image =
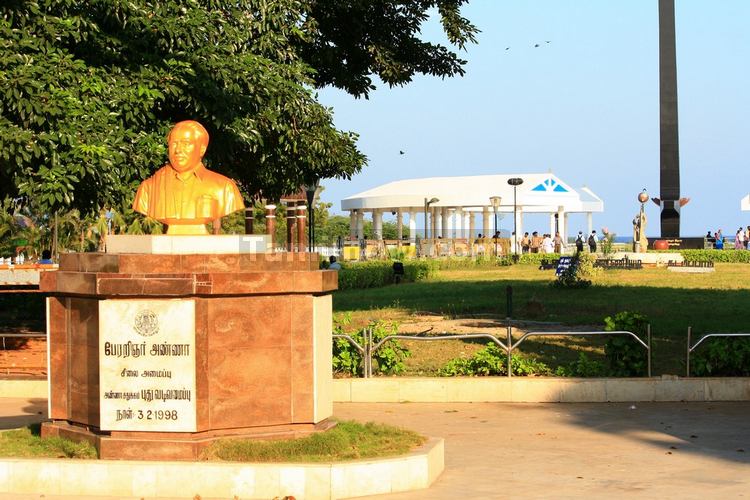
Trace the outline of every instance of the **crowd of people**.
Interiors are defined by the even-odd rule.
[[[750,250],[750,226],[745,227],[747,228],[739,227],[735,234],[734,245],[734,249],[746,249]],[[712,244],[715,249],[724,249],[724,238],[720,229],[712,235],[710,229],[707,233],[706,237],[707,243]]]
[[[558,231],[553,237],[550,233],[540,234],[535,231],[530,234],[526,232],[517,240],[522,253],[563,253],[565,250],[566,243]],[[588,236],[584,236],[583,232],[579,231],[575,241],[576,252],[580,252],[584,251],[584,247],[588,246],[590,253],[596,253],[599,239],[595,229]]]

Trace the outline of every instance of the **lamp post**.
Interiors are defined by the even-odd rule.
[[[514,190],[514,249],[515,259],[518,255],[518,243],[517,220],[517,186],[522,184],[524,182],[522,178],[515,177],[507,180],[508,184],[513,186]]]
[[[317,178],[314,182],[301,186],[305,192],[309,211],[308,218],[308,248],[310,252],[314,251],[314,234],[315,230],[314,221],[314,201],[319,193],[320,187],[319,181]]]
[[[501,196],[493,196],[489,198],[493,208],[494,216],[494,235],[493,233],[495,253],[496,258],[498,254],[498,223],[497,212],[499,207],[501,203]]]
[[[633,242],[634,252],[640,252],[645,251],[649,241],[645,238],[646,224],[646,219],[644,207],[645,203],[649,200],[649,195],[645,188],[638,195],[638,200],[641,204],[639,213],[634,220],[634,244]]]

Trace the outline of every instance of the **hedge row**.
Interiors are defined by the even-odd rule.
[[[433,260],[436,264],[439,270],[471,269],[480,268],[491,268],[501,266],[507,266],[512,264],[510,259],[502,257],[498,258],[491,256],[465,257],[459,257],[455,256],[436,259]]]
[[[679,252],[685,260],[692,261],[708,261],[715,262],[738,263],[750,263],[750,251],[746,250],[736,250],[697,249],[693,250],[680,250]]]
[[[345,262],[339,273],[338,282],[340,290],[378,287],[393,284],[395,280],[392,261],[368,261],[364,262]],[[427,279],[435,275],[438,269],[436,261],[422,260],[407,260],[403,262],[404,268],[404,275],[401,281],[406,282],[414,282]]]
[[[540,265],[542,260],[553,261],[558,259],[562,256],[558,253],[528,253],[519,255],[519,264],[529,264]]]

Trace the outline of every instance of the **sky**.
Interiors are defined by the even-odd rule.
[[[358,146],[368,158],[368,165],[350,180],[323,179],[322,201],[333,202],[332,213],[341,213],[341,199],[394,180],[435,176],[552,172],[574,188],[586,185],[604,201],[604,212],[594,214],[594,228],[606,227],[620,235],[632,234],[631,222],[639,208],[636,197],[645,187],[651,196],[659,197],[658,0],[473,0],[462,11],[481,31],[476,44],[459,53],[467,61],[465,77],[445,78],[418,76],[406,86],[390,88],[379,82],[368,99],[357,99],[337,89],[320,89],[318,99],[333,110],[336,127],[360,134]],[[676,0],[676,19],[681,195],[692,200],[682,209],[681,236],[698,236],[722,228],[725,236],[750,223],[750,212],[740,211],[740,199],[750,192],[748,173],[750,155],[750,0]],[[659,236],[659,207],[649,202],[647,236]],[[424,39],[448,44],[434,19],[422,29]],[[524,215],[524,228],[548,230],[548,216]],[[584,215],[570,215],[570,232],[586,229]]]

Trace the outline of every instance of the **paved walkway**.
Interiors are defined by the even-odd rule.
[[[383,422],[410,428],[428,435],[445,437],[446,443],[446,470],[430,489],[416,492],[372,497],[386,500],[417,499],[588,498],[750,498],[750,403],[643,403],[635,404],[518,404],[490,403],[423,404],[411,403],[395,404],[341,403],[334,406],[336,418]],[[45,400],[0,399],[0,428],[9,428],[45,418]]]
[[[517,404],[489,403],[437,404],[412,403],[394,404],[349,403],[334,405],[337,418],[382,422],[414,429],[426,434],[445,438],[446,469],[430,489],[417,492],[372,497],[391,500],[414,499],[586,498],[750,498],[750,403],[697,403],[579,404]]]

